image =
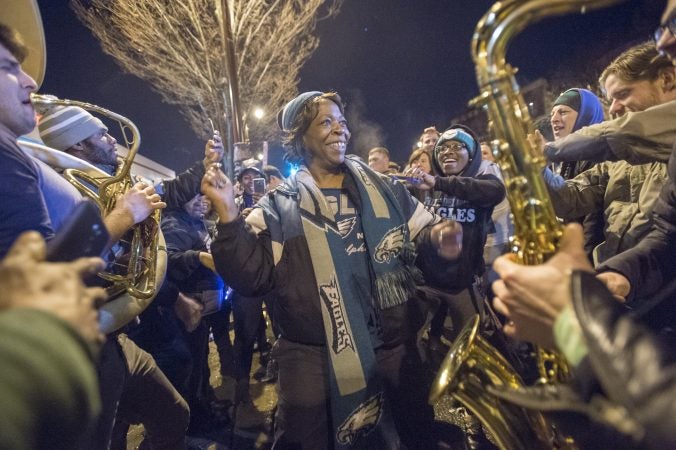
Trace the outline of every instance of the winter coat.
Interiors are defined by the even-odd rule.
[[[653,222],[652,210],[658,195],[667,179],[667,171],[666,164],[657,162],[633,166],[624,161],[600,163],[571,180],[565,180],[546,169],[544,175],[556,214],[563,219],[571,219],[603,209],[605,222],[604,231],[605,241],[598,245],[593,252],[595,265],[601,263],[611,257],[635,246],[649,231]]]
[[[229,287],[246,296],[262,296],[274,290],[275,298],[273,309],[276,325],[284,339],[302,344],[324,346],[326,341],[319,295],[307,241],[304,235],[300,217],[298,192],[293,178],[262,199],[245,220],[241,217],[231,222],[217,225],[218,234],[212,245],[212,252],[217,270]],[[430,239],[430,227],[442,219],[429,212],[409,194],[404,185],[385,176],[379,176],[384,188],[393,190],[407,220],[411,239],[416,241],[419,252],[433,251]],[[394,345],[403,339],[407,331],[406,304],[381,310],[382,330],[381,340],[386,346]],[[356,185],[346,175],[343,187],[354,192],[353,199],[358,198]]]

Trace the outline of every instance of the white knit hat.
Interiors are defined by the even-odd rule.
[[[103,129],[107,132],[107,127],[98,119],[82,108],[73,106],[56,106],[45,111],[39,122],[38,127],[43,142],[49,147],[64,151],[76,144],[88,138]]]

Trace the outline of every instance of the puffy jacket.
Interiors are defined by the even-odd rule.
[[[245,220],[241,217],[234,221],[217,225],[218,235],[212,245],[212,252],[217,270],[227,284],[236,291],[246,296],[260,296],[274,290],[275,296],[273,315],[282,336],[291,341],[312,345],[325,345],[326,335],[324,330],[319,296],[307,241],[304,235],[300,218],[298,190],[295,186],[295,180],[292,176],[284,184],[261,200]],[[430,225],[439,222],[441,218],[429,212],[409,194],[404,185],[387,177],[372,174],[380,181],[386,189],[392,189],[408,222],[411,239],[415,239],[419,252],[433,251],[429,236]],[[382,310],[382,343],[392,346],[406,334],[406,304]],[[353,198],[358,198],[355,185],[347,175],[343,186],[349,191],[354,190]]]

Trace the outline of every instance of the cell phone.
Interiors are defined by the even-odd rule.
[[[422,183],[422,178],[403,176],[405,175],[391,175],[392,177],[393,178],[402,182],[411,184],[413,185],[417,185]]]
[[[109,241],[109,235],[98,208],[92,200],[84,200],[76,207],[53,238],[47,244],[47,260],[53,262],[68,262],[83,257],[101,256]]]
[[[254,193],[265,194],[266,190],[266,182],[265,178],[254,178],[253,181],[253,191]]]

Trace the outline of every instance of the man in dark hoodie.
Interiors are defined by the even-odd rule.
[[[484,271],[483,250],[492,221],[491,217],[493,209],[505,196],[505,188],[499,177],[499,169],[496,164],[482,160],[479,141],[473,130],[461,125],[455,125],[443,131],[434,148],[433,161],[436,173],[443,174],[435,177],[419,170],[413,174],[421,179],[420,188],[434,191],[425,206],[439,215],[459,222],[463,229],[463,251],[457,260],[449,261],[433,254],[420,254],[415,262],[425,274],[426,284],[423,290],[428,299],[439,299],[440,307],[432,321],[430,333],[429,350],[434,354],[441,348],[440,339],[447,310],[453,321],[452,333],[449,337],[454,338],[467,320],[477,313],[483,313],[484,295],[480,280]]]

